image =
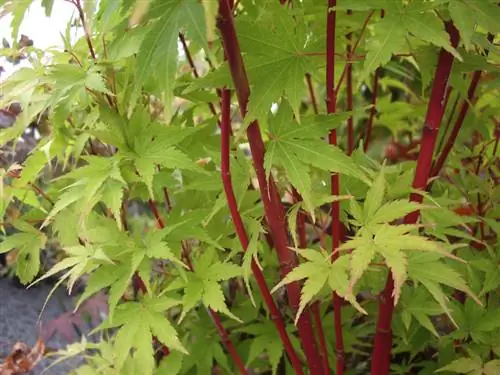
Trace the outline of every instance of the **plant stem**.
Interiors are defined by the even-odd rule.
[[[319,347],[320,353],[322,360],[323,374],[326,375],[330,374],[330,367],[328,357],[328,351],[326,345],[325,336],[319,309],[319,302],[312,303],[311,309],[317,334],[319,341]],[[306,215],[303,211],[299,210],[297,217],[297,223],[296,225],[299,242],[299,248],[303,249],[307,248],[307,239],[305,227],[306,219]],[[295,204],[303,200],[298,192],[294,187],[292,192]]]
[[[326,105],[328,114],[336,112],[336,93],[334,89],[335,47],[336,11],[331,9],[336,7],[336,0],[329,0],[327,10],[326,69]],[[341,312],[342,300],[334,291],[332,294],[334,314],[335,340],[337,360],[336,367],[336,375],[343,375],[345,367],[344,351],[343,336],[341,320]],[[338,258],[339,254],[335,251],[340,245],[340,233],[341,229],[340,214],[340,202],[337,201],[332,203],[331,212],[332,252],[333,252],[332,263]],[[335,196],[340,195],[340,183],[338,174],[331,174],[331,194]],[[329,143],[332,145],[337,145],[337,137],[336,130],[331,130],[329,134]]]
[[[306,80],[309,92],[310,98],[314,113],[317,114],[319,113],[316,97],[314,92],[314,88],[312,82],[312,78],[310,74],[308,72],[306,75]]]
[[[358,38],[354,44],[352,48],[351,52],[353,55],[360,42],[361,41],[367,26],[371,18],[375,11],[372,10],[368,15],[365,20],[360,31]],[[341,74],[338,82],[336,87],[335,88],[335,92],[338,93],[342,84],[343,80],[346,75],[347,68],[347,64],[346,64]],[[350,60],[352,56],[348,56],[347,59]]]
[[[264,165],[265,148],[257,120],[253,121],[247,129],[247,135],[250,146],[253,161],[259,185],[261,197],[264,207],[266,218],[269,225],[280,263],[281,277],[285,277],[296,265],[296,256],[288,247],[288,241],[285,220],[285,214],[273,179],[271,175],[268,183]],[[219,7],[219,16],[217,25],[221,33],[222,42],[235,87],[241,114],[244,118],[247,111],[247,107],[250,91],[249,85],[234,24],[231,8],[227,0],[220,0]],[[315,343],[312,324],[309,310],[305,309],[299,318],[297,325],[299,335],[311,375],[321,374],[321,364]],[[286,285],[289,305],[296,314],[300,301],[300,282],[293,282]]]
[[[352,63],[349,61],[346,63],[346,75],[347,81],[346,85],[347,93],[347,111],[352,111],[353,107],[353,95],[352,72]],[[353,152],[354,146],[354,133],[353,116],[348,117],[347,144],[347,153],[349,156]],[[348,58],[350,61],[353,52],[352,49],[352,31],[346,35],[347,45],[346,50]],[[352,11],[348,10],[346,14],[351,15]]]
[[[473,103],[474,99],[475,92],[481,77],[482,71],[478,70],[473,73],[470,85],[468,91],[467,99],[463,101],[459,114],[452,130],[443,149],[440,154],[433,168],[431,173],[431,177],[437,176],[441,171],[452,148],[455,142],[469,109],[471,103]],[[488,39],[491,43],[494,37],[491,33],[488,35]],[[484,54],[487,56],[489,51],[487,49]]]
[[[378,94],[378,87],[379,69],[377,68],[374,73],[373,82],[373,90],[372,99],[369,118],[366,127],[366,132],[364,142],[364,152],[367,152],[369,145],[372,130],[376,113],[376,106]]]
[[[195,78],[199,78],[199,74],[191,54],[188,48],[186,40],[183,34],[181,33],[180,32],[178,36],[184,51],[186,58],[191,69],[192,73]],[[208,106],[212,115],[216,118],[218,117],[217,114],[214,104],[210,102],[209,101]]]
[[[453,55],[443,49],[441,49],[430,98],[424,123],[420,149],[412,188],[422,190],[426,188],[431,169],[432,158],[437,136],[444,111],[444,99],[449,76],[453,65]],[[391,361],[392,337],[391,325],[394,308],[394,300],[393,295],[394,281],[390,272],[384,289],[379,296],[379,313],[374,340],[374,348],[372,354],[371,375],[388,375]],[[458,31],[451,22],[446,22],[446,30],[450,36],[452,47],[458,46],[459,36]],[[419,210],[407,215],[404,220],[405,225],[416,223],[419,217]],[[423,199],[422,195],[413,193],[410,196],[410,201],[421,203]]]
[[[441,153],[444,141],[451,125],[451,123],[455,115],[457,107],[458,107],[459,101],[460,98],[458,92],[450,110],[449,116],[444,129],[442,130],[442,134],[443,134],[436,147],[436,152],[437,154]],[[449,92],[451,96],[451,86],[450,86],[447,91],[447,96]],[[432,177],[432,172],[431,175]]]
[[[234,192],[230,170],[230,138],[229,129],[231,128],[230,117],[230,90],[222,89],[221,92],[221,177],[228,204],[229,209],[237,235],[244,251],[247,251],[249,244],[248,236],[241,216],[238,209],[237,202]],[[262,296],[270,313],[271,318],[277,329],[286,352],[292,365],[297,375],[302,375],[302,365],[293,347],[285,327],[284,320],[270,293],[263,274],[256,262],[252,260],[251,267],[258,286]]]
[[[97,62],[97,57],[92,43],[91,34],[89,29],[88,24],[85,18],[85,14],[80,0],[69,1],[74,4],[77,9],[82,26],[84,30],[85,39],[87,43],[89,50],[91,56],[94,61]],[[116,109],[116,102],[114,102],[112,97],[108,94],[105,94],[106,99],[111,107]]]

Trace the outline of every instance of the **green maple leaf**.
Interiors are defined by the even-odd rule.
[[[110,185],[105,186],[106,182],[114,181],[122,185],[127,185],[121,174],[119,166],[120,159],[116,157],[105,158],[92,156],[82,158],[89,163],[82,167],[75,169],[59,178],[63,181],[74,181],[65,186],[65,190],[61,195],[45,220],[42,226],[47,225],[54,216],[72,204],[77,204],[81,211],[81,218],[85,217],[91,210],[102,198],[102,193],[109,194],[106,190],[110,188]],[[105,198],[107,202],[111,204],[110,209],[117,210],[117,204],[106,195]],[[115,184],[113,190],[115,192],[121,188]]]
[[[122,304],[116,308],[116,312],[112,323],[108,320],[103,323],[100,328],[108,328],[120,326],[115,338],[114,345],[116,356],[116,365],[118,369],[122,368],[132,348],[140,350],[139,346],[144,345],[151,345],[153,334],[163,344],[172,349],[187,354],[187,351],[179,340],[177,333],[175,329],[164,315],[162,308],[170,308],[180,303],[179,302],[165,297],[157,297],[153,298],[145,298],[140,302],[129,302]],[[142,358],[148,362],[153,361],[153,351],[148,349],[141,349],[145,351],[139,354]],[[159,299],[163,303],[159,303],[155,299]],[[151,356],[151,358],[146,358],[146,354]],[[142,340],[137,340],[138,336]]]
[[[424,289],[415,289],[407,288],[403,290],[401,301],[402,309],[401,317],[406,328],[409,329],[411,324],[412,318],[416,320],[421,325],[432,333],[437,337],[440,337],[430,318],[432,316],[436,316],[442,314],[442,309],[438,304],[433,301],[429,301],[429,293]]]
[[[238,36],[242,50],[245,54],[246,66],[251,87],[251,92],[248,105],[248,112],[245,117],[244,124],[247,125],[256,119],[266,118],[272,104],[280,99],[284,95],[291,106],[298,121],[300,121],[300,115],[299,108],[302,98],[305,94],[304,75],[314,68],[311,60],[305,53],[306,39],[304,34],[297,33],[295,23],[285,7],[272,9],[279,15],[271,20],[252,22],[245,20],[238,21],[237,26]]]
[[[408,252],[426,252],[435,254],[457,260],[460,260],[446,249],[446,245],[421,236],[409,233],[419,227],[415,225],[404,225],[394,226],[385,224],[367,227],[357,233],[355,237],[347,241],[340,246],[338,250],[345,250],[352,249],[350,256],[350,271],[351,275],[350,286],[351,290],[355,284],[362,276],[374,259],[377,254],[381,255],[392,272],[395,284],[394,289],[394,294],[395,304],[399,299],[402,286],[408,277]]]
[[[500,26],[498,22],[500,15],[500,10],[497,5],[492,2],[486,1],[473,1],[455,0],[449,2],[448,7],[449,10],[454,23],[460,32],[461,37],[464,41],[466,45],[470,45],[473,34],[475,24],[477,24],[488,31],[494,33],[500,32]]]
[[[443,48],[452,54],[461,61],[461,57],[452,45],[441,21],[433,12],[420,2],[412,2],[405,6],[399,2],[391,2],[390,7],[386,8],[386,13],[384,19],[376,23],[373,29],[374,35],[367,41],[367,55],[364,64],[364,70],[362,76],[362,81],[379,67],[388,63],[393,55],[402,49],[405,44],[408,34],[412,34],[417,38],[434,45]]]
[[[379,22],[374,27],[374,34],[367,43],[367,53],[364,65],[363,79],[367,77],[369,73],[374,72],[378,66],[383,66],[389,62],[393,54],[399,51],[405,43],[405,39],[407,32],[402,22],[401,16],[395,12],[388,12],[385,18]]]
[[[155,22],[145,36],[139,48],[136,67],[136,79],[137,85],[141,85],[149,79],[154,79],[160,91],[164,93],[165,115],[167,123],[172,117],[172,106],[178,58],[178,35],[181,28],[187,26],[193,37],[206,42],[206,22],[200,22],[200,16],[203,17],[204,11],[202,4],[195,0],[157,0],[150,7],[148,14],[148,19],[155,18]],[[139,86],[136,90],[136,99],[139,94]]]
[[[235,332],[240,332],[252,336],[251,342],[246,363],[249,367],[258,357],[264,353],[266,353],[274,374],[276,371],[280,360],[283,354],[284,350],[280,337],[272,322],[266,320],[260,322],[257,324],[251,324],[241,328],[236,329]],[[291,331],[290,330],[287,326],[287,331]],[[290,335],[292,339],[294,335]]]
[[[448,298],[446,294],[442,289],[441,285],[448,286],[461,291],[467,294],[479,304],[481,305],[479,299],[475,296],[467,285],[462,275],[440,259],[444,256],[438,253],[434,253],[430,252],[426,253],[422,253],[409,254],[408,271],[408,275],[410,279],[418,281],[427,289],[443,309],[453,323],[458,326],[452,316],[448,307]]]
[[[295,319],[296,324],[307,304],[311,302],[315,296],[319,294],[323,287],[327,285],[339,295],[346,299],[356,308],[361,312],[366,313],[362,307],[357,303],[355,298],[348,290],[348,277],[347,273],[349,264],[349,257],[344,255],[337,259],[332,263],[329,254],[311,249],[294,249],[300,256],[304,257],[307,261],[302,263],[286,275],[271,291],[272,294],[278,289],[289,283],[305,279],[304,284],[302,288],[300,302]]]
[[[365,172],[353,160],[337,147],[328,144],[319,138],[328,134],[328,130],[338,127],[348,118],[348,114],[339,114],[331,116],[313,116],[304,118],[301,124],[294,121],[292,110],[288,104],[282,103],[277,114],[270,119],[270,141],[265,155],[264,166],[269,175],[274,164],[285,169],[288,179],[301,195],[308,211],[314,213],[314,208],[312,192],[312,182],[310,178],[309,167],[316,167],[327,171],[341,173],[359,179],[369,185],[370,182]]]
[[[455,360],[447,365],[437,370],[437,372],[448,371],[463,374],[483,374],[482,367],[482,361],[477,362],[473,359],[469,358],[460,358]]]
[[[183,311],[180,319],[182,320],[190,309],[194,308],[201,301],[206,307],[218,312],[220,312],[236,320],[240,321],[228,308],[225,302],[225,297],[220,282],[242,275],[242,268],[234,264],[216,261],[212,262],[215,255],[212,249],[204,253],[198,260],[195,266],[194,273],[188,275],[187,282],[184,290],[183,307]]]
[[[0,254],[5,253],[13,249],[17,249],[16,266],[16,274],[21,282],[21,283],[26,284],[34,279],[40,271],[40,249],[44,248],[47,240],[46,235],[30,225],[19,222],[18,225],[22,225],[19,229],[23,229],[23,232],[13,234],[4,239],[0,245]]]

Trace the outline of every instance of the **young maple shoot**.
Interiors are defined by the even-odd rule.
[[[0,55],[2,66],[22,61],[8,77],[0,66],[0,183],[1,275],[11,276],[33,289],[42,281],[55,284],[47,300],[60,285],[77,295],[76,309],[97,295],[105,297],[108,309],[92,332],[57,352],[53,365],[72,357],[80,358],[73,374],[241,374],[304,375],[469,373],[491,375],[500,373],[499,163],[500,111],[499,64],[500,8],[495,0],[377,0],[349,1],[207,0],[65,1],[74,13],[61,34],[60,47],[40,48],[42,35],[23,35],[37,1],[1,1],[0,10],[12,27]],[[36,24],[59,21],[54,0],[41,1],[46,16]],[[17,365],[10,356],[0,367],[12,371]],[[26,369],[37,366],[39,351]]]

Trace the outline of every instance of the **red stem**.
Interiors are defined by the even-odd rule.
[[[371,138],[371,134],[376,113],[376,106],[378,94],[378,87],[379,69],[376,69],[374,73],[373,82],[373,92],[370,113],[368,121],[366,127],[366,132],[364,146],[364,152],[367,152],[369,144]]]
[[[247,251],[249,244],[248,236],[242,219],[238,209],[237,202],[234,192],[232,182],[230,171],[230,138],[229,129],[231,128],[230,117],[230,90],[222,89],[221,95],[221,175],[230,213],[240,242],[244,251]],[[270,293],[263,274],[256,262],[252,260],[251,268],[262,296],[270,313],[271,318],[277,329],[286,352],[297,375],[303,375],[301,363],[293,347],[285,327],[284,320]]]
[[[453,65],[453,55],[443,49],[441,49],[430,98],[424,123],[420,149],[412,188],[422,190],[426,188],[431,169],[432,158],[437,136],[444,111],[444,99],[449,76]],[[371,370],[371,375],[388,375],[391,361],[392,337],[391,325],[394,308],[394,300],[393,296],[394,282],[390,272],[384,289],[379,296],[379,314],[374,341],[374,347],[372,355]],[[455,48],[458,44],[459,36],[458,31],[451,22],[446,22],[446,29],[451,38],[451,43]],[[419,217],[419,210],[405,216],[404,224],[416,223]],[[422,195],[413,193],[410,197],[410,201],[421,203],[423,199]]]
[[[312,84],[312,79],[310,74],[308,72],[306,75],[306,79],[311,101],[313,108],[314,113],[317,114],[319,113],[316,97],[314,92],[314,88]]]
[[[319,345],[320,353],[322,359],[323,375],[330,375],[330,367],[328,357],[328,352],[325,339],[324,331],[320,314],[319,308],[319,304],[320,303],[316,302],[312,304],[311,310],[313,315],[316,330],[319,341]],[[299,242],[299,248],[307,248],[307,239],[305,227],[306,219],[306,215],[303,211],[299,210],[297,217],[297,223],[296,225]],[[302,201],[302,198],[298,192],[294,187],[293,190],[293,197],[295,203]]]
[[[199,74],[196,68],[194,61],[187,45],[186,39],[182,33],[179,33],[178,36],[184,51],[186,58],[191,69],[192,73],[195,78],[199,78]],[[217,114],[214,104],[210,102],[207,104],[212,115],[216,118],[218,117]],[[231,135],[232,133],[232,128],[231,130]]]
[[[288,242],[284,209],[281,203],[274,180],[271,175],[268,183],[264,166],[264,160],[265,148],[257,120],[253,121],[247,129],[247,134],[265,213],[276,249],[281,267],[281,276],[285,277],[296,265],[297,261],[294,252],[288,248]],[[227,0],[220,0],[218,24],[222,39],[224,49],[235,86],[241,114],[245,117],[250,92],[249,85],[234,24],[232,12]],[[298,320],[297,325],[299,335],[311,375],[321,374],[321,364],[315,343],[312,324],[309,310],[305,309]],[[299,309],[301,286],[299,282],[291,282],[286,287],[290,306],[295,313]]]
[[[347,111],[352,111],[353,107],[353,96],[352,73],[352,62],[347,62],[346,66],[347,88]],[[353,118],[351,115],[348,120],[348,129],[347,134],[348,138],[347,143],[347,154],[350,156],[354,148],[354,131]],[[347,44],[346,51],[350,61],[352,53],[352,31],[346,35]],[[351,16],[352,11],[348,10],[347,14]]]
[[[352,49],[351,53],[354,54],[355,51],[359,44],[362,39],[364,33],[369,22],[369,21],[374,13],[374,11],[371,11],[368,15],[364,22],[360,31],[360,33]],[[336,87],[335,88],[335,92],[338,93],[340,89],[341,85],[346,74],[347,68],[348,65],[346,64],[341,74],[338,82]],[[347,56],[348,60],[350,60],[352,56]]]
[[[455,115],[457,107],[458,107],[459,99],[459,95],[457,94],[450,111],[445,127],[442,131],[443,135],[438,144],[436,148],[436,153],[441,153],[443,145],[444,140],[449,129],[451,125],[451,123]],[[451,95],[451,86],[450,86],[447,91],[447,96],[449,91],[450,95]],[[432,177],[432,172],[431,175]]]
[[[335,46],[336,10],[328,11],[336,6],[336,0],[328,0],[327,15],[326,78],[327,113],[336,113],[336,93],[334,89]],[[334,291],[332,294],[334,313],[334,322],[336,342],[335,341],[337,358],[336,369],[336,375],[343,375],[345,367],[344,351],[343,336],[341,320],[341,312],[342,300]],[[332,248],[333,253],[340,245],[340,234],[341,230],[340,213],[340,203],[337,201],[332,203],[331,214]],[[331,194],[335,196],[339,195],[340,191],[340,183],[338,174],[332,174],[331,179]],[[329,143],[332,145],[337,145],[337,137],[336,130],[331,130],[329,134]],[[332,257],[332,262],[338,258],[339,254],[336,251]]]
[[[468,92],[467,100],[463,101],[459,114],[452,130],[443,149],[440,154],[432,170],[431,177],[437,176],[441,171],[452,148],[455,142],[469,109],[470,105],[469,103],[473,102],[476,89],[480,80],[482,71],[480,70],[474,72],[471,81]],[[488,39],[491,43],[494,38],[492,34],[488,34]],[[487,55],[489,51],[485,51],[485,55]]]

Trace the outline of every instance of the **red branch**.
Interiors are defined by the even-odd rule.
[[[186,58],[191,69],[192,73],[195,78],[199,78],[199,74],[191,54],[188,48],[186,40],[183,34],[181,33],[180,32],[178,36],[184,51]],[[215,118],[217,118],[217,113],[213,103],[209,102],[208,105],[210,111]]]
[[[244,251],[247,251],[249,244],[248,236],[241,216],[238,210],[237,201],[234,192],[230,171],[230,136],[229,129],[231,128],[230,117],[230,90],[223,89],[221,92],[221,175],[230,213],[240,242]],[[270,293],[263,274],[256,262],[252,260],[251,267],[255,278],[262,296],[269,310],[271,318],[277,329],[286,352],[297,375],[303,375],[301,363],[293,347],[285,327],[284,320]]]
[[[327,113],[336,113],[336,92],[334,88],[335,47],[336,11],[331,9],[336,7],[336,0],[329,0],[327,10],[326,69],[326,98]],[[332,297],[333,301],[335,334],[336,340],[335,344],[337,357],[336,370],[336,375],[343,375],[345,367],[343,336],[341,320],[341,314],[342,298],[334,292]],[[333,253],[340,245],[340,234],[341,230],[340,211],[340,203],[337,201],[332,203],[331,214],[332,248]],[[331,179],[331,194],[335,196],[339,195],[340,191],[340,183],[338,174],[332,174]],[[331,130],[329,134],[329,143],[332,145],[337,145],[337,137],[336,130]],[[333,262],[339,257],[336,251],[332,257]]]
[[[424,123],[420,149],[412,188],[422,190],[426,188],[431,169],[432,159],[437,136],[444,112],[444,99],[449,76],[453,65],[453,55],[443,49],[441,49],[430,98]],[[371,370],[371,375],[388,375],[391,361],[392,337],[391,325],[394,308],[394,281],[391,274],[389,273],[385,287],[379,296],[379,314],[374,341],[374,347],[372,355]],[[459,36],[458,31],[451,22],[446,22],[446,29],[451,38],[451,43],[455,48],[458,44]],[[404,224],[416,223],[419,217],[419,210],[405,216]],[[420,194],[411,193],[409,201],[422,202],[423,198]]]
[[[285,277],[297,264],[296,256],[288,247],[288,241],[285,220],[285,213],[272,175],[267,182],[264,161],[265,147],[257,120],[253,121],[247,129],[247,134],[265,213],[280,262],[281,277]],[[220,31],[223,45],[235,87],[241,114],[245,117],[250,92],[249,83],[246,73],[236,32],[232,12],[227,0],[220,0],[219,9],[218,27]],[[297,324],[299,335],[311,375],[321,374],[321,365],[314,338],[310,313],[307,308],[301,315]],[[298,309],[301,289],[299,282],[293,282],[286,285],[290,306],[295,313]]]
[[[371,11],[368,15],[363,24],[358,37],[352,48],[351,52],[353,55],[355,51],[362,39],[364,33],[369,22],[369,21],[374,13],[374,11]],[[338,93],[342,84],[343,80],[346,75],[348,65],[346,64],[341,74],[338,82],[336,87],[335,88],[335,92]],[[348,56],[346,59],[351,60],[352,56]]]
[[[379,69],[377,68],[374,73],[373,82],[372,101],[371,105],[369,118],[366,127],[366,132],[364,142],[364,151],[366,152],[368,149],[375,117],[376,113],[376,106],[378,94],[378,87]]]
[[[313,315],[315,327],[318,334],[320,354],[322,359],[323,375],[330,375],[330,367],[328,357],[328,352],[325,339],[324,331],[320,314],[319,307],[319,302],[316,302],[312,305],[311,310]],[[299,210],[296,220],[296,224],[297,232],[299,243],[299,248],[307,248],[307,239],[305,227],[306,219],[306,215],[304,211]],[[303,200],[298,192],[295,188],[292,189],[293,196],[295,204]]]
[[[347,111],[352,111],[353,107],[353,97],[352,74],[352,62],[348,61],[346,64],[347,90]],[[348,120],[347,143],[347,153],[349,156],[353,152],[354,146],[354,133],[353,116],[350,116]],[[352,44],[352,31],[346,35],[347,45],[346,50],[349,61],[353,53]],[[351,16],[352,11],[348,10],[347,14]]]
[[[468,90],[468,94],[467,99],[463,101],[461,108],[456,121],[452,130],[443,149],[440,154],[433,168],[431,173],[431,177],[437,176],[441,171],[452,148],[455,142],[459,132],[463,124],[465,118],[468,112],[470,105],[473,101],[475,92],[481,77],[482,71],[478,70],[473,73],[470,85]],[[491,43],[494,37],[491,33],[488,35],[488,39]],[[488,51],[486,50],[484,55],[488,55]]]
[[[308,72],[306,75],[306,80],[310,96],[311,104],[312,104],[314,113],[317,114],[319,113],[316,97],[314,91],[314,87],[313,87],[311,75]]]

